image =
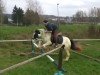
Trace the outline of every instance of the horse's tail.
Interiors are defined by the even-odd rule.
[[[71,40],[71,48],[72,50],[81,51],[82,50],[81,47],[78,43],[71,39],[70,42]]]

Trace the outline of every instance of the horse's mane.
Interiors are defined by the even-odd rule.
[[[45,31],[45,29],[39,29],[37,30],[44,31]]]

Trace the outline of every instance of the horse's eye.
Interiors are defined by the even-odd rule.
[[[39,33],[40,35],[40,32]]]

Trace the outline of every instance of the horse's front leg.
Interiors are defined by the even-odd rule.
[[[42,45],[44,46],[42,47],[47,48],[45,47],[51,45],[51,42],[48,42]]]
[[[70,57],[70,48],[66,48],[65,46],[64,50],[65,48],[66,54],[64,61],[68,61]]]
[[[43,46],[42,45],[42,41],[39,41],[38,44],[39,47]]]

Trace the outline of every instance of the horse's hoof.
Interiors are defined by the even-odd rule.
[[[68,61],[68,59],[64,59],[63,61]]]

